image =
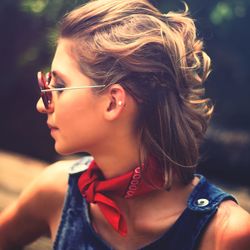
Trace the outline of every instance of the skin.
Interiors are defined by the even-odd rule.
[[[139,163],[138,152],[139,140],[134,126],[137,113],[137,107],[135,102],[119,84],[113,84],[103,94],[97,95],[89,89],[68,91],[61,93],[53,93],[53,103],[47,111],[40,99],[37,104],[38,111],[47,115],[47,121],[51,130],[51,134],[55,141],[55,148],[61,154],[69,154],[77,152],[89,152],[96,160],[106,178],[118,176],[130,170]],[[68,176],[67,169],[73,162],[62,161],[56,163],[49,167],[25,189],[19,199],[0,215],[0,249],[4,250],[22,246],[42,235],[49,235],[54,241],[59,224],[66,190]],[[197,177],[188,185],[183,186],[176,179],[170,192],[158,190],[146,195],[129,200],[118,197],[113,197],[125,214],[128,226],[128,233],[127,237],[122,237],[114,231],[104,218],[98,207],[94,204],[89,205],[93,226],[103,239],[115,249],[122,250],[127,249],[131,250],[140,248],[159,238],[176,220],[186,207],[186,202],[190,194],[199,181]],[[250,219],[248,213],[232,201],[225,201],[219,207],[217,212],[205,232],[198,250],[248,250],[250,245]],[[72,42],[68,40],[60,40],[52,65],[52,70],[63,79],[67,87],[93,84],[89,78],[81,73],[71,50]],[[45,210],[43,204],[47,205]]]

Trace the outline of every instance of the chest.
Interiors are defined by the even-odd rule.
[[[149,214],[143,216],[143,209],[141,209],[141,219],[132,219],[126,218],[128,232],[126,236],[122,236],[112,228],[112,226],[107,222],[98,208],[98,206],[92,203],[91,208],[91,217],[92,219],[91,224],[96,233],[113,249],[118,250],[125,250],[129,249],[131,250],[142,249],[147,246],[149,250],[150,249],[154,249],[149,247],[151,243],[155,242],[165,234],[179,218],[182,212],[183,208],[178,212],[169,216],[163,214],[159,211],[155,211],[153,216]]]
[[[98,209],[90,210],[89,206],[76,187],[72,186],[69,190],[69,194],[66,201],[59,230],[57,239],[54,245],[54,250],[73,250],[96,249],[109,250],[113,248],[118,250],[129,249],[142,249],[147,250],[160,249],[177,250],[175,249],[192,250],[207,250],[209,246],[206,248],[196,248],[206,227],[217,210],[215,208],[220,201],[216,203],[210,202],[214,205],[205,210],[201,209],[195,205],[196,199],[190,199],[188,204],[192,207],[187,207],[184,211],[177,214],[171,218],[167,216],[159,221],[155,221],[155,217],[151,217],[146,220],[134,220],[132,217],[128,226],[130,233],[126,238],[119,236],[102,218],[99,213]],[[153,216],[160,214],[157,207],[157,203],[150,204],[154,209]],[[226,194],[222,195],[216,191],[216,197],[220,195],[221,200],[229,196]],[[139,212],[143,214],[141,206]],[[212,197],[207,197],[208,200],[214,198]],[[153,225],[157,225],[156,229]]]

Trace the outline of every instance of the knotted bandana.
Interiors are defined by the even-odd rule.
[[[145,194],[150,192],[163,186],[163,177],[162,173],[154,160],[151,159],[146,168],[144,165],[136,167],[135,169],[120,176],[109,179],[105,179],[100,169],[94,160],[90,164],[88,168],[80,177],[78,181],[78,186],[81,193],[88,203],[96,203],[99,207],[105,218],[118,233],[124,237],[127,233],[127,225],[124,217],[119,207],[115,202],[110,196],[115,195],[122,197],[126,199],[131,198]]]

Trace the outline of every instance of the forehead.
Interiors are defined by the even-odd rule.
[[[77,59],[73,51],[74,46],[76,46],[74,42],[68,39],[59,39],[57,47],[51,67],[51,72],[56,72],[59,77],[69,86],[77,85],[81,86],[83,82],[84,84],[85,85],[92,84],[93,80],[90,78],[84,73],[82,71],[79,64]]]
[[[79,73],[79,66],[77,62],[76,58],[72,52],[73,42],[67,39],[60,39],[58,42],[58,43],[54,57],[52,63],[51,67],[51,71],[58,71],[63,72],[66,74],[73,71],[78,71]]]

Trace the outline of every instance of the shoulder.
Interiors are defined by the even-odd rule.
[[[227,250],[248,250],[250,246],[250,214],[234,202],[230,200],[221,203],[216,214],[215,215],[208,227],[201,242],[200,250],[214,249]]]
[[[24,197],[28,200],[33,201],[34,209],[35,211],[39,210],[42,204],[47,204],[51,207],[46,211],[42,211],[46,217],[53,215],[53,211],[61,208],[63,204],[68,185],[69,174],[80,172],[84,170],[88,167],[89,161],[92,159],[89,157],[84,157],[79,159],[59,161],[45,168],[41,174],[26,188],[20,198]]]
[[[22,246],[27,243],[32,241],[42,235],[49,235],[53,237],[53,235],[56,229],[63,205],[65,194],[67,190],[68,174],[68,168],[76,161],[59,161],[45,168],[23,191],[18,199],[0,214],[0,247],[7,245],[9,249],[13,249],[8,246]]]
[[[22,193],[19,199],[19,204],[27,206],[32,214],[37,215],[41,218],[43,216],[45,220],[49,220],[49,217],[58,209],[62,206],[67,188],[68,177],[69,167],[77,160],[71,160],[69,161],[59,161],[45,168],[40,175],[35,178],[27,187]],[[46,209],[44,209],[44,204],[46,204]]]
[[[221,247],[220,249],[233,250],[246,250],[250,248],[250,217],[249,213],[245,211],[245,210],[235,203],[231,201],[227,201],[222,203],[218,210],[217,219],[216,217],[217,222],[215,225],[215,230],[218,234],[217,239],[220,243]]]
[[[56,212],[63,208],[64,199],[67,189],[68,176],[69,168],[76,160],[71,160],[69,161],[59,161],[44,168],[40,174],[30,183],[26,187],[22,192],[18,199],[10,207],[6,209],[6,214],[9,210],[9,216],[11,213],[11,217],[9,218],[20,222],[27,220],[31,222],[49,226],[51,221]]]
[[[51,192],[55,191],[56,193],[60,193],[64,190],[67,185],[68,173],[68,164],[72,164],[70,162],[66,161],[59,161],[46,167],[24,190],[21,195],[20,198],[27,196],[31,197],[43,194],[51,194]],[[43,196],[38,198],[43,198]]]

